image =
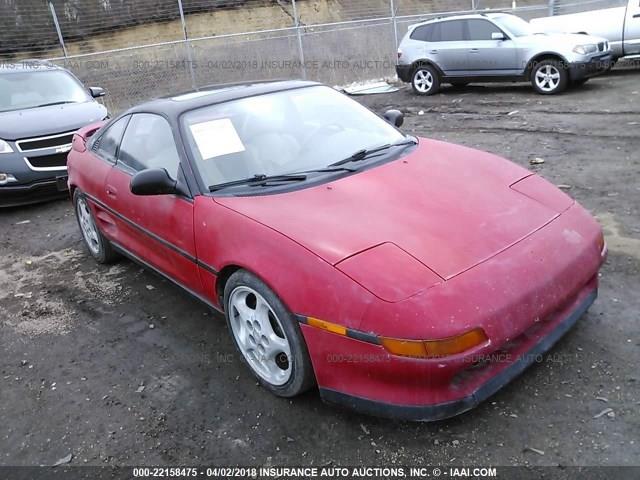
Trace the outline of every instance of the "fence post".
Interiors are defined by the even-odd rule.
[[[395,51],[397,52],[398,48],[399,48],[398,39],[398,29],[396,13],[395,2],[394,0],[390,0],[391,17],[392,19],[394,38]]]
[[[192,84],[193,90],[197,89],[195,76],[192,55],[190,45],[188,39],[188,35],[182,2],[182,0],[177,0],[179,9],[183,32],[184,43],[187,55],[187,60],[189,64],[189,68]]]
[[[65,60],[68,56],[66,48],[61,30],[55,9],[53,4],[49,1],[49,7],[54,23],[59,41],[62,48]]]
[[[556,0],[548,0],[549,16],[551,16],[555,15],[556,11]]]
[[[297,9],[296,0],[292,0],[292,6],[294,19],[294,23],[296,30],[298,45],[299,53],[299,57],[301,62],[302,68],[302,73],[303,79],[307,80],[307,75],[302,38],[301,26]]]

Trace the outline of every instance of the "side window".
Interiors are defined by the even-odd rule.
[[[118,147],[120,144],[126,126],[129,119],[129,115],[120,119],[108,127],[104,133],[98,137],[92,146],[92,150],[96,152],[101,157],[115,164]]]
[[[446,42],[449,41],[465,41],[465,21],[461,20],[454,20],[450,21],[440,22],[440,41]]]
[[[481,41],[484,40],[492,40],[492,33],[502,33],[501,29],[492,23],[486,20],[475,19],[473,20],[468,20],[469,40]]]
[[[180,162],[171,128],[168,122],[159,115],[142,113],[133,115],[126,129],[119,152],[118,161],[137,171],[155,168],[164,168],[172,178],[176,180]]]
[[[428,42],[431,41],[431,37],[433,30],[433,25],[425,25],[416,28],[412,33],[410,37],[411,39],[415,40]]]

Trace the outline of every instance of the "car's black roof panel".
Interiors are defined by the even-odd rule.
[[[316,82],[297,80],[286,80],[284,81],[256,82],[202,87],[196,90],[157,99],[141,104],[128,110],[128,113],[146,112],[151,113],[157,113],[176,117],[185,112],[210,105],[227,102],[238,99],[282,91],[313,86],[322,85]]]

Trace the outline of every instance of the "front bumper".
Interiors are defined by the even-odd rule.
[[[381,402],[346,394],[330,389],[320,388],[320,394],[323,400],[330,403],[347,407],[370,415],[408,421],[438,421],[458,415],[472,409],[501,389],[522,373],[532,364],[541,361],[543,355],[550,350],[555,343],[569,331],[578,320],[582,317],[597,298],[597,288],[590,287],[589,291],[584,291],[568,310],[547,326],[544,335],[536,336],[531,345],[509,354],[517,359],[500,370],[494,375],[490,376],[470,394],[454,401],[428,405],[405,405]],[[492,367],[500,369],[499,363]]]
[[[412,66],[410,65],[396,65],[396,72],[399,79],[404,82],[407,83],[411,82]]]
[[[59,175],[55,178],[38,181],[28,184],[14,185],[10,185],[0,187],[0,207],[11,207],[43,202],[63,197],[68,195],[67,179],[66,175]]]
[[[596,57],[587,62],[575,62],[569,64],[570,80],[577,81],[593,77],[606,72],[613,66],[613,58],[612,54],[607,54],[603,56]]]
[[[19,152],[15,143],[10,143],[15,153],[3,154],[0,159],[0,172],[12,175],[16,180],[0,186],[0,207],[9,207],[43,202],[64,196],[67,191],[67,181],[68,177],[65,159],[64,165],[46,166],[41,167],[35,166],[30,161],[35,163],[37,159],[50,158],[52,154],[66,158],[66,152],[57,153],[55,148],[42,149],[31,152]]]
[[[598,248],[601,229],[583,208],[575,204],[546,226],[499,254],[467,271],[404,301],[395,303],[379,302],[370,305],[356,331],[348,330],[346,336],[335,335],[305,324],[301,326],[313,364],[317,382],[324,400],[353,407],[376,415],[425,421],[443,419],[468,410],[509,382],[555,343],[593,302],[598,285],[598,272],[606,257],[606,247],[601,252]],[[392,355],[377,341],[380,336],[412,339],[447,338],[478,327],[485,331],[490,341],[463,353],[442,358],[420,359]]]

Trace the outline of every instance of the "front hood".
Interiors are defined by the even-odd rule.
[[[76,130],[86,125],[105,118],[107,114],[106,107],[92,100],[87,102],[59,105],[0,113],[0,139],[13,141],[28,138],[51,135]]]
[[[583,34],[561,33],[544,33],[546,34],[541,34],[524,37],[519,38],[532,45],[544,45],[554,49],[556,51],[562,48],[566,48],[570,50],[579,45],[594,44],[606,41],[604,38]]]
[[[445,279],[449,278],[491,257],[539,229],[559,214],[551,208],[509,187],[531,173],[512,163],[490,154],[433,140],[421,139],[419,146],[407,156],[381,166],[319,186],[282,194],[253,197],[217,197],[217,202],[280,232],[334,265],[346,258],[380,244],[393,243]]]

